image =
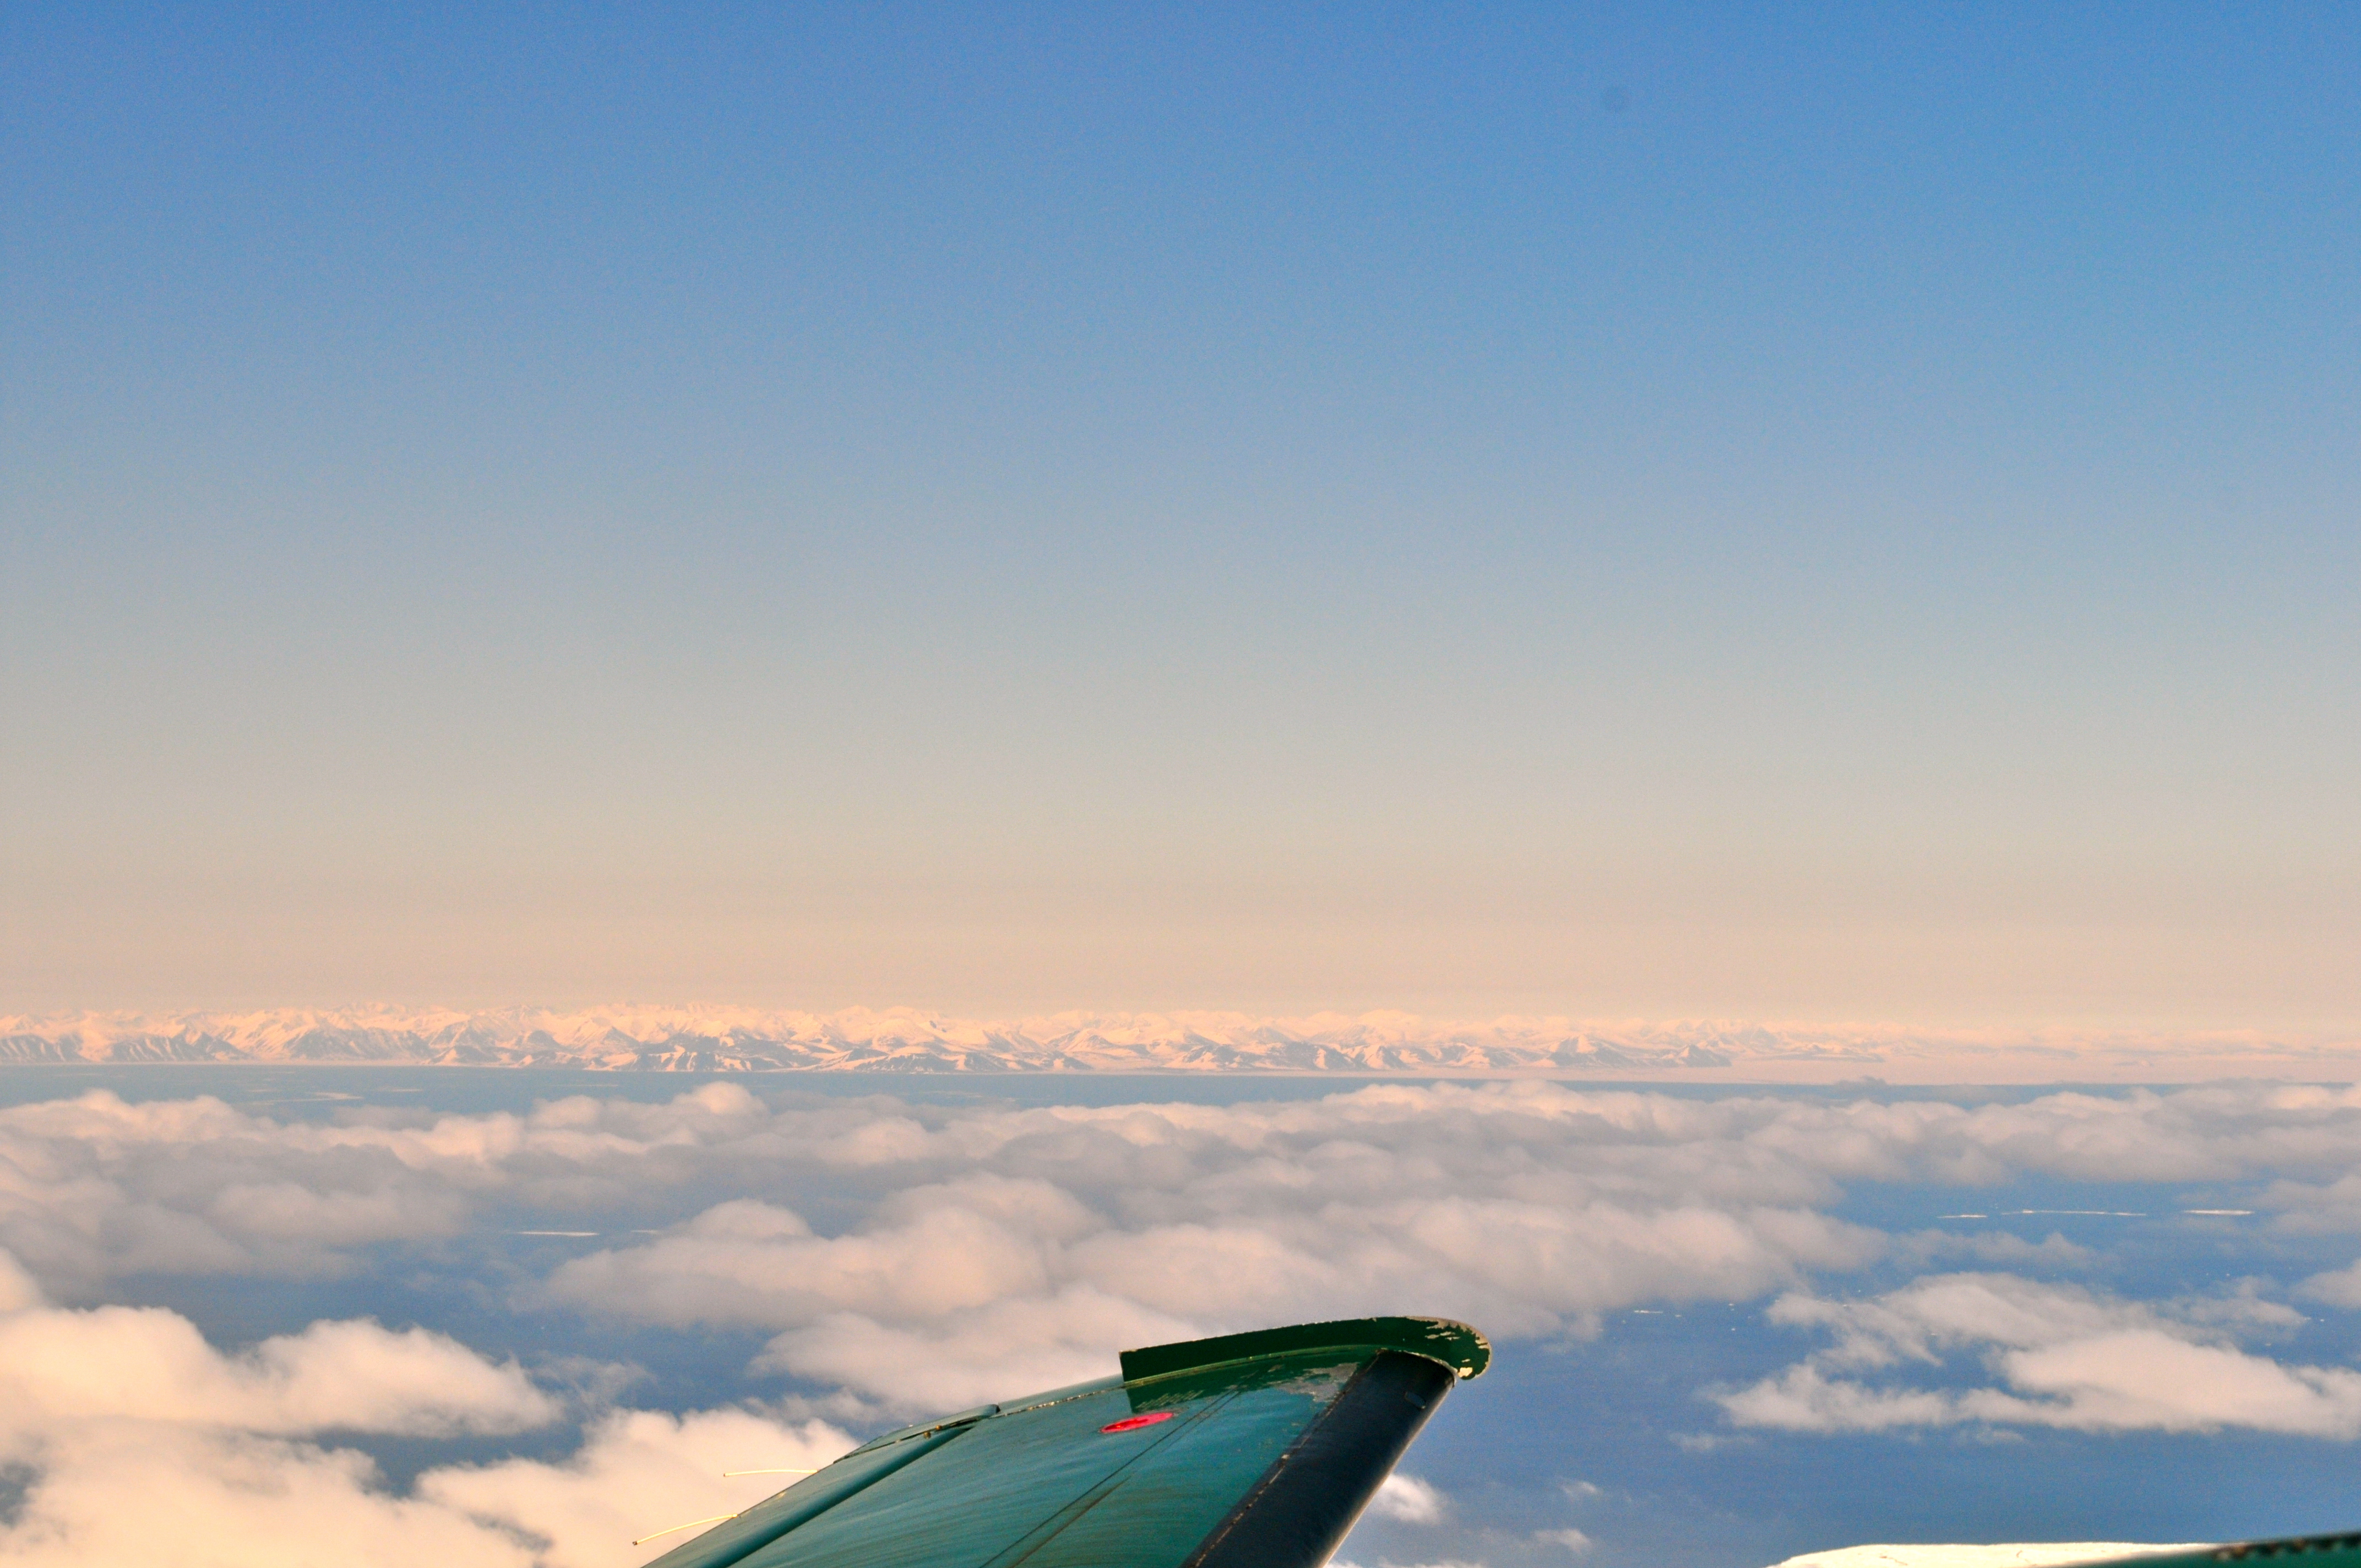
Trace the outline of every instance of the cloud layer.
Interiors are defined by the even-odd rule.
[[[2287,1364],[2240,1348],[2240,1338],[2286,1330],[2301,1320],[2292,1309],[2247,1295],[2149,1304],[2005,1275],[1969,1274],[1928,1277],[1870,1300],[1837,1301],[1806,1295],[1785,1295],[1770,1310],[1774,1321],[1828,1332],[1836,1343],[1778,1376],[1719,1398],[1724,1409],[1741,1425],[1825,1431],[1873,1431],[1977,1422],[2097,1431],[2209,1431],[2227,1427],[2346,1440],[2361,1435],[2361,1371]],[[1862,1375],[1938,1368],[1958,1353],[1972,1356],[1993,1382],[1962,1389],[1931,1388]]]
[[[0,1522],[0,1562],[130,1561],[157,1551],[162,1527],[123,1500],[151,1494],[197,1522],[171,1562],[298,1563],[319,1539],[367,1540],[357,1561],[583,1565],[637,1561],[615,1542],[752,1500],[720,1470],[796,1464],[851,1440],[813,1410],[870,1423],[1104,1374],[1121,1347],[1275,1321],[1412,1309],[1465,1316],[1503,1341],[1588,1333],[1623,1307],[1771,1298],[1770,1321],[1822,1343],[1795,1365],[1716,1396],[1730,1422],[1759,1433],[2023,1425],[2078,1431],[2250,1430],[2345,1442],[2361,1434],[2361,1374],[2275,1349],[2300,1314],[2261,1292],[2142,1302],[2073,1281],[2089,1251],[1989,1234],[1878,1231],[1830,1212],[1846,1190],[1881,1182],[1977,1190],[2031,1177],[2094,1183],[2246,1182],[2264,1233],[2301,1239],[2361,1230],[2361,1091],[2254,1083],[2167,1092],[2052,1093],[2011,1105],[1740,1094],[1717,1099],[1523,1082],[1370,1086],[1314,1100],[1228,1105],[946,1106],[708,1084],[658,1105],[572,1097],[521,1113],[445,1114],[357,1107],[327,1121],[282,1121],[205,1099],[132,1104],[103,1091],[0,1113],[0,1472],[27,1476],[24,1502]],[[289,1277],[451,1265],[489,1234],[597,1232],[502,1279],[503,1306],[564,1333],[569,1321],[743,1335],[750,1389],[778,1402],[688,1413],[591,1406],[428,1330],[335,1319],[224,1350],[173,1310],[109,1304],[120,1282],[193,1275]],[[492,1438],[586,1422],[571,1453],[430,1468],[406,1487],[388,1485],[355,1435]],[[1379,1504],[1386,1529],[1455,1530],[1441,1492],[1405,1478]],[[1987,1272],[1932,1274],[1856,1296],[1836,1287],[1874,1266],[1885,1283],[1964,1255]],[[2342,1309],[2361,1301],[2351,1270],[2312,1277],[2298,1299]],[[1581,1541],[1518,1538],[1562,1557]]]
[[[784,1329],[848,1310],[907,1322],[936,1300],[1051,1299],[1069,1288],[1092,1288],[1175,1324],[1217,1327],[1246,1315],[1396,1303],[1407,1289],[1515,1332],[1545,1332],[1642,1299],[1751,1296],[1878,1255],[1889,1241],[1823,1212],[1849,1184],[1986,1185],[2029,1176],[2092,1182],[2270,1181],[2255,1202],[2290,1231],[2361,1231],[2361,1091],[2262,1084],[2105,1095],[2063,1092],[1996,1106],[1741,1096],[1708,1100],[1537,1082],[1374,1086],[1312,1101],[1238,1104],[950,1108],[789,1094],[772,1106],[734,1084],[710,1084],[657,1105],[575,1097],[521,1114],[439,1115],[359,1109],[333,1123],[282,1122],[207,1100],[128,1103],[106,1092],[0,1110],[0,1242],[59,1299],[93,1299],[107,1279],[129,1274],[316,1274],[346,1268],[373,1246],[430,1243],[493,1223],[662,1234],[582,1263],[555,1288],[587,1299],[593,1278],[611,1283],[617,1306],[650,1321],[716,1321]],[[896,1279],[922,1263],[936,1280],[923,1290]]]

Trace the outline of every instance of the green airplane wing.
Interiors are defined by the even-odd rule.
[[[1482,1373],[1490,1350],[1472,1328],[1437,1319],[1383,1318],[1304,1325],[1125,1352],[1121,1376],[927,1422],[880,1437],[771,1498],[654,1560],[647,1568],[1303,1568],[1323,1564],[1427,1418],[1457,1380]]]
[[[2361,1568],[2361,1532],[2255,1541],[2121,1557],[2078,1564],[2074,1568],[2223,1568],[2226,1564],[2247,1564],[2251,1568],[2263,1568],[2279,1559],[2301,1559],[2304,1568]]]

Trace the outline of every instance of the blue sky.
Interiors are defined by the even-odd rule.
[[[5,28],[0,563],[9,768],[5,987],[27,1007],[712,996],[805,1005],[1352,1007],[2319,1026],[2355,1019],[2355,576],[2356,19],[2341,7],[2210,8],[1241,10],[113,9],[23,6]]]

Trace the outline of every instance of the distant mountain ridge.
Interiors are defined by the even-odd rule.
[[[1228,1013],[1061,1014],[990,1023],[908,1009],[826,1014],[710,1005],[674,1007],[617,1005],[566,1012],[527,1008],[471,1012],[381,1007],[180,1014],[92,1013],[0,1018],[0,1064],[247,1063],[559,1068],[631,1071],[1258,1072],[1819,1082],[1876,1078],[1895,1082],[2158,1082],[2234,1076],[2349,1081],[2361,1077],[2361,1038],[2223,1035],[1916,1031],[1892,1026],[1800,1026],[1700,1022],[1585,1024],[1554,1017],[1453,1024],[1393,1013],[1272,1018]]]

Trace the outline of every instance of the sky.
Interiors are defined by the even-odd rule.
[[[0,26],[0,948],[10,1009],[715,1001],[809,1008],[1401,1010],[1430,1014],[1896,1019],[1928,1025],[2340,1028],[2361,1018],[2356,484],[2361,23],[2348,7],[747,7],[24,6]]]
[[[1405,1311],[1460,1317],[1491,1339],[1492,1368],[1451,1394],[1338,1557],[1361,1568],[1750,1568],[1858,1542],[2200,1541],[2352,1530],[2361,1409],[2361,1092],[2254,1081],[2155,1091],[1884,1092],[1149,1080],[868,1078],[134,1066],[98,1088],[37,1067],[0,1074],[0,1563],[311,1568],[329,1548],[360,1567],[635,1568],[647,1532],[743,1508],[783,1482],[721,1472],[817,1464],[903,1422],[1110,1374],[1120,1348],[1283,1322]]]

